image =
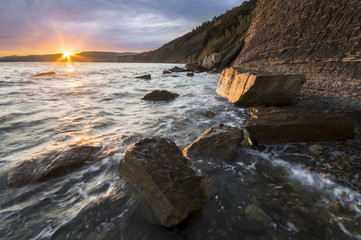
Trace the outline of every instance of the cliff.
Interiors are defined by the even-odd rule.
[[[216,52],[222,52],[225,54],[232,49],[232,48],[247,31],[253,15],[253,11],[256,5],[257,0],[251,0],[249,1],[245,1],[241,6],[236,7],[217,17],[213,17],[212,21],[207,21],[190,32],[172,41],[153,51],[146,52],[131,56],[122,56],[118,57],[118,62],[138,62],[175,63],[183,63],[202,59],[206,56]]]
[[[284,0],[259,0],[252,21],[245,38],[245,46],[233,65],[233,66],[257,70],[297,72],[312,74],[329,75],[357,79],[361,79],[361,7],[360,0],[335,0],[331,1],[319,0],[288,1]]]

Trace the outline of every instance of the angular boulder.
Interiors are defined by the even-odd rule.
[[[216,92],[220,95],[239,106],[247,107],[252,106],[279,106],[291,104],[292,99],[296,97],[300,92],[302,87],[306,80],[305,74],[274,74],[265,72],[247,71],[235,68],[228,68],[223,70],[217,88]]]
[[[179,96],[179,94],[170,92],[166,90],[155,90],[150,93],[146,94],[142,99],[142,100],[159,101],[166,101],[174,99],[178,96]]]
[[[74,145],[65,149],[55,150],[45,153],[32,156],[30,159],[26,159],[15,162],[10,168],[8,176],[8,182],[9,186],[21,186],[36,182],[39,182],[53,176],[59,175],[68,171],[85,162],[94,160],[102,154],[102,146],[82,145]]]
[[[147,75],[138,76],[134,78],[141,79],[147,79],[147,80],[151,79],[151,75],[149,74],[145,74]]]
[[[298,142],[312,142],[337,141],[346,140],[353,137],[354,127],[346,121],[336,115],[330,113],[314,112],[303,109],[292,109],[270,108],[251,108],[251,115],[253,117],[246,122],[245,127],[248,132],[251,143],[256,144],[276,144]]]
[[[211,70],[218,67],[222,60],[222,54],[220,53],[214,53],[209,56],[204,58],[202,63],[202,67],[208,70]]]
[[[191,144],[183,150],[183,155],[193,160],[201,160],[199,159],[214,161],[229,161],[233,160],[236,156],[237,150],[244,138],[243,132],[241,128],[233,127],[222,124],[212,127],[207,130]]]
[[[120,162],[119,170],[122,175],[130,181],[140,192],[144,194],[150,206],[162,225],[168,227],[180,224],[184,220],[188,217],[190,213],[201,210],[207,198],[207,194],[202,182],[203,177],[196,174],[196,172],[188,166],[188,162],[174,142],[168,139],[162,138],[144,138],[126,149],[125,157]]]
[[[192,71],[193,72],[201,70],[203,70],[202,64],[203,62],[203,60],[199,60],[191,63],[186,64],[185,67],[188,71]]]

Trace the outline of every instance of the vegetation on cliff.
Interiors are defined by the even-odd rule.
[[[217,17],[215,17],[210,21],[206,21],[201,25],[197,27],[190,32],[164,45],[160,48],[156,50],[142,53],[132,56],[121,56],[117,59],[121,62],[171,62],[180,63],[189,62],[204,58],[204,57],[213,53],[214,52],[221,52],[225,54],[244,36],[251,22],[254,10],[256,6],[257,0],[245,1],[241,6],[236,7]]]

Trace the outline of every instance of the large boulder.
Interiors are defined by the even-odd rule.
[[[295,142],[310,142],[333,141],[345,140],[353,137],[354,127],[343,119],[331,113],[314,112],[303,109],[299,109],[263,108],[251,108],[251,115],[253,117],[246,122],[245,127],[248,132],[251,143],[256,144],[275,144]]]
[[[236,156],[237,150],[244,138],[243,132],[241,128],[233,127],[222,124],[212,127],[207,130],[198,138],[191,144],[183,150],[183,154],[187,157],[193,160],[199,160],[199,159],[215,161],[229,161],[233,160]]]
[[[203,62],[203,60],[199,60],[191,63],[186,64],[185,67],[188,71],[196,72],[197,71],[203,70],[202,64]]]
[[[11,166],[8,176],[8,182],[9,186],[21,186],[32,183],[42,181],[53,176],[59,175],[73,169],[77,166],[80,165],[86,161],[90,161],[94,160],[102,154],[102,147],[94,145],[73,145],[64,149],[54,150],[44,153],[32,156],[31,158],[18,161]]]
[[[126,149],[125,157],[121,160],[119,168],[120,173],[132,183],[140,192],[144,194],[150,206],[162,225],[169,227],[179,224],[188,217],[190,213],[201,210],[206,200],[207,196],[206,191],[202,183],[203,177],[199,175],[192,169],[188,166],[188,162],[174,142],[168,139],[162,138],[144,138]]]
[[[179,96],[179,94],[170,92],[166,90],[155,90],[145,95],[142,99],[142,100],[159,101],[166,101],[174,99],[178,96]]]
[[[293,98],[297,96],[306,80],[305,75],[301,74],[275,74],[264,72],[246,71],[234,68],[228,68],[223,70],[221,76],[216,92],[220,95],[225,97],[229,100],[237,105],[246,107],[263,105],[266,106],[281,106],[290,104]]]
[[[245,42],[243,38],[241,41],[234,46],[231,50],[223,59],[221,63],[221,68],[225,68],[225,67],[230,65],[235,58],[240,52],[243,48],[245,44]]]
[[[202,63],[202,67],[208,70],[211,70],[218,67],[220,64],[222,60],[222,54],[220,53],[214,53],[209,56],[204,58]]]

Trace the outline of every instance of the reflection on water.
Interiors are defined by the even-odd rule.
[[[162,74],[163,70],[175,66],[163,64],[74,63],[1,63],[0,88],[0,222],[0,237],[7,239],[361,239],[361,199],[360,194],[341,186],[295,163],[287,161],[295,156],[282,155],[285,149],[258,151],[241,146],[236,162],[216,165],[206,161],[195,162],[194,165],[213,180],[211,187],[213,194],[201,213],[196,213],[185,223],[175,229],[166,229],[158,226],[144,199],[117,172],[118,163],[126,148],[142,137],[159,136],[170,138],[182,147],[188,145],[208,128],[219,123],[240,127],[247,117],[246,110],[237,108],[215,95],[218,76],[197,73],[193,78],[186,77],[185,73],[176,73],[177,78]],[[79,144],[100,143],[105,147],[101,160],[88,162],[72,171],[44,182],[11,189],[7,185],[7,172],[14,162],[34,153],[67,147],[75,143]],[[146,93],[156,89],[164,89],[181,94],[176,100],[169,102],[149,102],[140,100]],[[35,73],[55,71],[55,75],[34,78]],[[207,118],[201,113],[207,110],[217,113],[214,118]],[[150,73],[152,80],[137,79],[133,77]]]

